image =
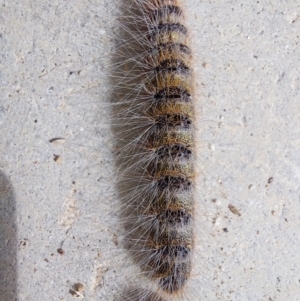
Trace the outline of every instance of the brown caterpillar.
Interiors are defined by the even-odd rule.
[[[194,182],[194,141],[193,72],[191,66],[192,55],[188,43],[188,31],[184,24],[183,12],[177,0],[136,0],[132,8],[132,27],[123,31],[128,35],[123,39],[127,41],[120,49],[121,57],[118,65],[122,80],[115,86],[119,88],[114,95],[118,98],[117,107],[122,112],[117,115],[118,124],[116,128],[117,135],[124,145],[119,152],[118,163],[121,167],[119,189],[122,200],[128,233],[128,247],[134,259],[138,264],[146,278],[155,283],[162,295],[171,296],[182,292],[191,273],[193,246]],[[120,73],[116,77],[120,78]]]

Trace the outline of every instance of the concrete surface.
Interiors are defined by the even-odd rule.
[[[0,0],[0,200],[0,301],[76,300],[75,283],[82,283],[85,289],[78,293],[78,298],[86,300],[116,300],[124,283],[131,282],[131,264],[120,242],[122,233],[116,214],[118,203],[114,189],[113,150],[114,142],[110,132],[110,120],[107,108],[110,92],[107,70],[114,43],[114,32],[117,25],[115,2],[107,0],[9,0]],[[202,112],[198,127],[201,146],[199,150],[199,171],[204,186],[200,189],[199,206],[204,206],[201,230],[198,235],[203,235],[202,254],[198,259],[205,272],[193,276],[199,284],[194,287],[199,300],[270,301],[300,300],[300,187],[300,128],[299,109],[300,63],[299,58],[300,0],[241,0],[197,1],[187,2],[190,10],[187,20],[192,26],[192,41],[194,48],[199,95],[196,107]]]

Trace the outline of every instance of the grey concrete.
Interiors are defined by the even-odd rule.
[[[130,261],[121,244],[122,233],[116,213],[118,202],[113,184],[114,180],[113,159],[114,143],[110,130],[110,120],[107,108],[110,92],[107,68],[113,47],[116,22],[116,9],[110,0],[18,0],[0,0],[0,168],[0,230],[0,301],[74,300],[76,293],[72,288],[75,283],[82,283],[84,287],[77,297],[86,300],[114,300],[124,284],[134,279]],[[202,255],[196,259],[200,272],[192,276],[198,296],[196,300],[271,301],[300,300],[300,240],[299,236],[300,216],[300,174],[299,63],[300,0],[282,1],[277,0],[195,1],[190,6],[187,21],[192,25],[191,42],[195,49],[195,66],[197,77],[197,108],[199,112],[199,175],[203,184],[199,189],[199,207],[204,209],[200,221],[198,236],[204,239],[198,247]],[[228,205],[238,208],[240,214]]]

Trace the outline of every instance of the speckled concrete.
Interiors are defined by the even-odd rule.
[[[122,234],[115,211],[119,204],[114,190],[113,145],[107,104],[110,96],[109,80],[106,72],[114,42],[116,22],[116,10],[111,0],[9,0],[0,0],[0,231],[0,301],[69,300],[81,299],[111,301],[116,299],[123,284],[130,281],[131,264],[120,242]],[[199,188],[199,207],[203,206],[203,218],[198,235],[203,235],[202,254],[196,261],[206,271],[193,276],[199,283],[194,288],[199,300],[266,301],[300,301],[300,187],[300,121],[299,117],[300,81],[300,4],[299,0],[284,1],[274,0],[201,1],[195,0],[187,19],[192,25],[191,41],[196,50],[195,56],[198,92],[197,107],[201,113],[199,123],[199,137],[201,141],[199,169],[204,186]],[[76,293],[75,283],[83,284],[83,290]]]

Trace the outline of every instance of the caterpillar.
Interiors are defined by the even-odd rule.
[[[116,86],[114,96],[118,99],[116,109],[122,111],[117,114],[116,134],[123,145],[116,160],[120,170],[119,193],[122,203],[122,210],[128,235],[127,246],[132,256],[146,278],[155,284],[158,296],[171,297],[182,293],[191,274],[192,262],[192,255],[194,247],[193,230],[195,172],[194,163],[194,82],[192,66],[192,54],[189,44],[188,31],[185,25],[184,14],[178,0],[136,0],[130,8],[132,25],[124,30],[126,43],[118,48],[121,49],[116,77],[122,79]],[[140,296],[135,300],[142,300]]]

